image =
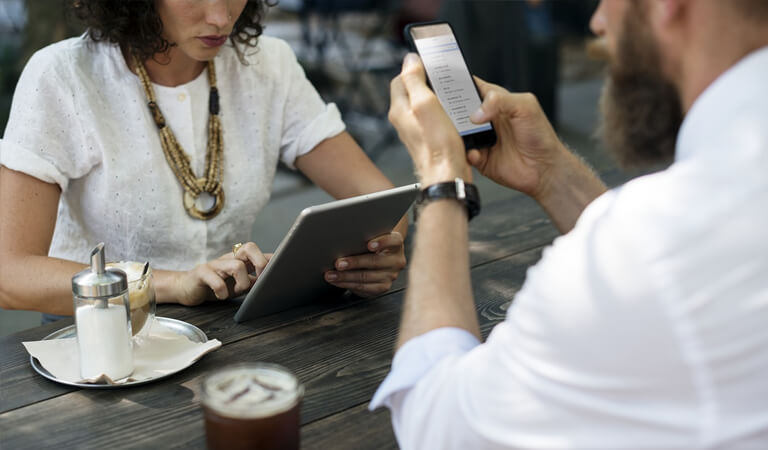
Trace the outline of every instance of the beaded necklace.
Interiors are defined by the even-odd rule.
[[[218,215],[224,205],[225,198],[221,182],[223,169],[222,164],[223,147],[221,123],[219,117],[219,99],[216,84],[215,66],[213,60],[207,61],[207,70],[210,87],[209,104],[208,137],[205,166],[203,177],[196,177],[191,168],[189,158],[166,123],[165,119],[156,102],[155,93],[143,62],[133,53],[133,61],[148,101],[147,105],[158,129],[165,158],[184,190],[183,204],[188,214],[195,219],[209,220]],[[206,210],[199,210],[195,202],[202,193],[206,193],[212,196],[214,200],[213,206]]]

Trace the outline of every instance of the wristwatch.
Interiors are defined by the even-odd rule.
[[[454,199],[463,203],[466,206],[468,221],[479,214],[481,207],[480,199],[478,191],[475,185],[470,183],[465,183],[462,178],[457,178],[452,182],[446,182],[434,184],[422,189],[416,203],[415,213],[417,220],[419,211],[424,205],[434,200],[447,199]]]

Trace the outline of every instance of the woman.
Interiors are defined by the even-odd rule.
[[[390,184],[345,131],[335,105],[325,105],[305,77],[288,45],[279,40],[261,36],[264,0],[154,0],[115,2],[108,0],[74,0],[74,12],[90,26],[86,35],[47,46],[32,56],[19,81],[5,135],[0,144],[0,307],[41,311],[56,314],[72,314],[70,279],[88,260],[88,251],[99,241],[107,242],[107,258],[153,262],[157,301],[194,305],[210,299],[224,299],[247,291],[269,258],[251,241],[230,252],[234,243],[248,241],[255,215],[267,203],[278,159],[302,172],[331,195],[341,198],[389,188]],[[404,264],[403,237],[407,225],[402,220],[395,232],[370,241],[368,255],[341,258],[325,277],[330,283],[364,296],[386,292]]]

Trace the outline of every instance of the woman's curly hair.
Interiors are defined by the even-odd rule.
[[[163,25],[160,17],[155,8],[155,0],[70,0],[71,12],[88,27],[87,35],[94,41],[105,41],[129,48],[142,59],[148,59],[157,54],[166,53],[172,44],[163,37]],[[255,47],[263,29],[262,22],[268,6],[273,6],[278,2],[270,0],[248,0],[244,9],[234,26],[230,38],[242,62],[245,62],[242,53],[237,44],[243,44],[248,47]]]

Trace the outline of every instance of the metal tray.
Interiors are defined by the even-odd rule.
[[[110,389],[131,387],[148,383],[170,376],[183,370],[196,362],[196,361],[191,362],[190,364],[175,371],[156,377],[138,381],[132,381],[120,384],[100,384],[71,382],[59,379],[45,369],[36,358],[30,356],[30,362],[34,370],[44,377],[52,381],[69,386],[92,389]],[[207,336],[200,329],[193,325],[179,320],[163,317],[155,317],[155,320],[167,328],[185,336],[193,342],[204,343],[208,341]],[[76,328],[74,324],[54,332],[43,338],[45,340],[72,338],[76,336]]]

